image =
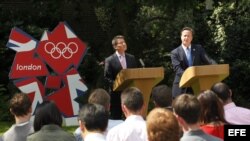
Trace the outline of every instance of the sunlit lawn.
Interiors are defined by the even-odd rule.
[[[78,129],[78,126],[67,126],[69,127],[63,126],[64,129],[69,132],[72,133],[74,132],[77,127]]]
[[[10,128],[12,124],[8,122],[0,122],[0,136],[9,128]]]

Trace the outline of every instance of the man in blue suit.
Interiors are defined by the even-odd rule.
[[[193,29],[189,27],[184,27],[181,31],[181,40],[182,42],[180,46],[171,51],[171,59],[173,68],[176,74],[174,80],[172,90],[172,97],[174,98],[183,93],[190,93],[192,94],[193,92],[191,88],[181,88],[179,87],[179,83],[183,73],[188,67],[193,66],[203,65],[214,64],[215,62],[211,59],[209,58],[204,49],[201,45],[199,45],[191,44],[193,37]]]
[[[114,92],[113,89],[113,84],[115,80],[117,75],[122,69],[131,68],[136,68],[137,66],[137,62],[134,56],[135,55],[133,55],[126,53],[127,47],[127,45],[124,36],[120,35],[118,35],[114,37],[112,41],[113,48],[115,49],[115,53],[112,54],[112,55],[105,59],[104,77],[109,86],[109,90],[108,90],[111,95],[111,109],[110,107],[111,117],[113,119],[120,119],[122,118],[121,103],[120,96],[121,92]]]

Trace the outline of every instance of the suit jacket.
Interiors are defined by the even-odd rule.
[[[181,45],[172,51],[171,52],[171,59],[173,68],[175,72],[175,76],[173,84],[172,93],[173,97],[175,97],[182,93],[180,88],[179,87],[179,83],[183,73],[189,66],[188,65],[188,61],[184,50]],[[213,62],[214,61],[210,59],[206,53],[204,49],[201,45],[196,45],[192,44],[191,46],[191,50],[192,62],[193,66],[204,65],[212,64]]]
[[[12,128],[10,128],[4,133],[2,138],[3,138],[2,140],[6,141],[26,141],[28,135],[34,132],[33,125],[33,124],[30,120],[28,123],[20,126],[20,125],[15,124],[10,127]],[[0,138],[0,141],[1,141],[1,140]]]
[[[122,69],[122,67],[118,57],[115,52],[114,54],[113,54],[107,58],[105,60],[104,77],[109,86],[110,91],[114,90],[113,89],[113,84],[115,79],[117,75]],[[136,68],[137,66],[137,61],[135,59],[134,55],[133,55],[126,53],[125,54],[126,61],[127,67],[128,68]]]
[[[206,133],[200,129],[198,130],[193,130],[186,132],[185,131],[183,135],[180,139],[180,141],[194,141],[192,140],[199,141],[221,141],[223,140],[219,138],[212,135],[210,135]]]
[[[60,127],[57,125],[51,124],[49,125],[45,125],[38,131],[33,134],[32,134],[27,137],[27,141],[75,141],[75,139],[73,135],[74,134],[71,134],[65,131]]]

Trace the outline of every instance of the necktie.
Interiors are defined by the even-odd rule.
[[[192,61],[191,50],[189,46],[186,50],[187,54],[185,55],[187,55],[188,65],[191,66],[192,66]]]
[[[122,66],[123,69],[126,69],[126,61],[124,56],[120,56],[120,62]]]

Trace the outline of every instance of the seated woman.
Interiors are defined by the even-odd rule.
[[[207,90],[203,92],[197,97],[200,102],[201,106],[201,113],[200,117],[201,129],[205,132],[211,135],[224,139],[224,124],[227,124],[227,122],[225,119],[224,115],[224,111],[222,102],[213,91],[209,90]]]
[[[35,112],[34,127],[35,133],[28,136],[27,141],[75,141],[74,135],[67,132],[62,129],[62,116],[58,108],[53,101],[45,101],[40,105],[38,107]]]

